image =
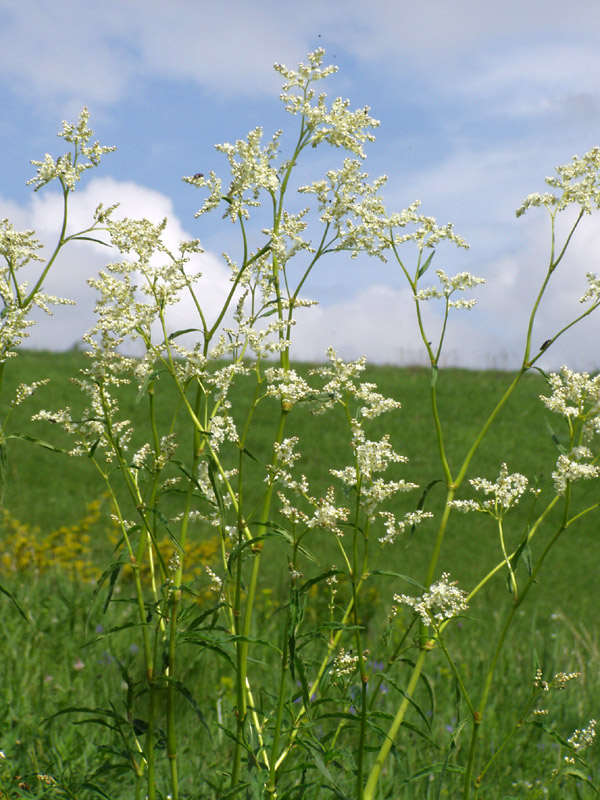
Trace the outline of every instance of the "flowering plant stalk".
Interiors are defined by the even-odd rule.
[[[49,184],[59,182],[62,195],[62,218],[56,243],[50,257],[46,260],[39,254],[43,247],[32,230],[18,231],[8,219],[0,219],[0,303],[0,393],[2,389],[7,360],[17,355],[17,349],[28,336],[28,329],[36,322],[31,318],[33,309],[38,308],[51,315],[51,306],[73,304],[70,300],[46,294],[43,290],[46,278],[66,244],[72,241],[92,241],[103,244],[94,234],[102,229],[103,209],[99,207],[90,226],[80,231],[68,233],[68,211],[70,197],[85,171],[98,166],[103,155],[116,149],[90,141],[93,133],[88,124],[90,115],[84,107],[76,124],[70,124],[64,121],[62,131],[57,135],[70,145],[70,149],[56,159],[47,153],[42,161],[35,160],[30,163],[37,168],[36,174],[28,183],[37,191]],[[20,384],[0,425],[0,498],[3,494],[6,475],[7,439],[21,439],[39,441],[26,434],[7,431],[12,411],[48,381],[43,379],[30,384]],[[17,601],[6,588],[0,586],[0,591]],[[30,275],[33,265],[39,265],[38,274]],[[47,448],[52,446],[42,442]]]
[[[531,195],[522,208],[543,204],[551,214],[551,258],[527,326],[523,364],[456,468],[451,465],[437,394],[440,360],[450,314],[475,302],[457,295],[483,282],[464,271],[452,277],[439,268],[437,285],[421,287],[439,243],[467,246],[449,224],[441,227],[414,204],[400,213],[388,214],[381,195],[385,177],[370,182],[361,165],[376,124],[367,107],[352,111],[347,100],[328,102],[313,86],[336,70],[324,66],[321,49],[295,70],[275,65],[284,82],[282,100],[298,124],[291,146],[279,131],[265,145],[260,127],[235,143],[218,146],[230,164],[228,188],[213,172],[184,179],[207,195],[198,217],[219,208],[240,233],[239,253],[222,256],[231,271],[231,285],[216,315],[203,306],[199,240],[185,241],[175,251],[164,242],[167,223],[119,218],[115,207],[100,215],[113,247],[123,255],[89,282],[98,291],[97,322],[85,337],[88,365],[78,382],[89,408],[75,419],[70,410],[40,412],[36,417],[60,424],[76,440],[71,455],[87,455],[111,496],[120,538],[115,559],[106,569],[94,596],[105,590],[104,611],[112,605],[123,575],[132,574],[131,615],[93,640],[134,632],[139,636],[143,675],[122,664],[125,700],[108,708],[73,707],[71,713],[87,713],[115,734],[112,766],[131,770],[136,798],[231,797],[398,797],[398,788],[429,775],[437,777],[437,798],[448,784],[465,798],[477,797],[524,720],[515,725],[491,757],[479,747],[489,698],[509,629],[555,543],[573,523],[599,506],[572,509],[572,483],[600,477],[594,440],[600,432],[600,382],[566,370],[551,378],[546,407],[566,417],[568,433],[553,474],[550,500],[536,490],[531,518],[514,547],[513,510],[528,491],[528,479],[502,465],[497,479],[469,478],[475,498],[459,497],[477,449],[521,379],[560,335],[600,305],[599,279],[589,274],[588,307],[534,353],[532,328],[548,287],[583,216],[598,205],[599,152],[594,151],[553,178],[556,195]],[[300,295],[316,265],[334,253],[365,254],[399,265],[413,293],[419,330],[431,364],[431,408],[446,495],[439,516],[425,508],[437,479],[423,490],[405,477],[407,459],[395,451],[390,435],[377,430],[380,418],[398,413],[401,405],[364,380],[365,358],[345,363],[330,347],[326,363],[304,375],[289,358],[298,309],[312,304]],[[422,765],[401,776],[389,757],[404,732],[440,749],[418,693],[429,660],[442,658],[469,711],[470,742],[450,764],[460,731],[453,733],[444,764]],[[491,516],[499,538],[498,564],[468,592],[439,567],[441,548],[459,511]],[[506,572],[509,604],[479,687],[454,653],[459,627],[473,598],[500,572]],[[292,425],[305,413],[342,420],[348,433],[345,466],[334,453],[326,490],[317,492],[299,468],[301,442]],[[424,575],[406,575],[385,567],[402,540],[435,525],[437,530]],[[325,145],[344,153],[340,166],[304,187],[294,184],[300,162]],[[205,580],[188,580],[185,562],[192,542],[212,532],[219,537],[220,563],[206,564]],[[192,771],[180,754],[185,743],[182,700],[190,706],[208,737],[194,743],[204,757]],[[286,564],[285,594],[268,614],[261,605],[266,560]],[[370,588],[388,578],[409,592],[391,593],[376,636],[367,622]],[[556,782],[586,766],[580,753],[593,736],[591,723],[563,744],[569,758],[549,780]],[[147,414],[147,428],[136,430],[118,405],[124,386],[135,383]],[[169,325],[182,294],[189,296],[198,316],[194,329],[175,330]],[[574,202],[582,210],[562,246],[555,243],[555,216]],[[437,344],[423,321],[422,303],[438,300],[445,305]],[[176,393],[165,424],[158,412],[161,396],[169,387]],[[316,213],[294,206],[292,190],[316,199]],[[201,674],[184,669],[193,652],[204,666]],[[236,393],[244,381],[253,387],[244,406]],[[132,339],[142,345],[139,359],[124,354]],[[561,507],[560,524],[548,532],[553,508]],[[417,249],[414,267],[403,255],[410,246]],[[220,692],[206,674],[223,674]],[[531,544],[546,536],[536,561]],[[266,417],[269,435],[253,433]],[[163,533],[170,539],[170,554],[159,545]],[[523,713],[532,714],[538,691]]]

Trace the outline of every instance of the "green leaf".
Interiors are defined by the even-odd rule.
[[[184,550],[172,532],[170,528],[168,519],[163,512],[156,508],[148,507],[144,510],[150,513],[156,515],[160,523],[165,529],[171,541],[180,554],[185,555]],[[157,544],[152,536],[157,552],[157,555],[162,564],[162,565],[166,572],[166,567],[164,563]]]
[[[561,454],[568,455],[569,449],[563,445],[558,436],[554,431],[547,419],[545,421],[546,428],[552,440]]]
[[[200,707],[194,698],[190,690],[178,679],[169,676],[165,676],[165,680],[173,685],[176,689],[188,702],[192,707],[209,736],[212,742],[212,734],[205,717]]]
[[[235,547],[230,554],[227,560],[227,568],[231,575],[233,574],[232,570],[235,560],[241,555],[243,551],[249,548],[252,549],[259,543],[268,538],[272,538],[267,532],[266,534],[247,540],[245,540]]]
[[[168,340],[171,341],[179,337],[188,333],[197,332],[202,332],[201,329],[193,328],[187,328],[185,329],[181,329],[176,331],[172,333],[168,336]]]
[[[401,723],[404,728],[409,730],[426,741],[432,746],[439,751],[440,747],[439,744],[428,734],[424,731],[420,729],[414,724],[405,720]]]
[[[234,670],[236,665],[231,653],[226,649],[223,639],[212,636],[208,636],[205,632],[193,631],[188,634],[185,634],[180,637],[180,641],[207,649],[211,650],[225,659]]]
[[[523,549],[523,555],[527,571],[529,576],[531,576],[533,572],[532,557],[531,549],[528,542]]]
[[[124,717],[116,713],[114,708],[110,710],[97,707],[77,706],[69,706],[58,711],[45,718],[42,722],[46,723],[59,716],[74,713],[82,713],[98,715],[98,717],[110,719],[127,726],[128,722]],[[93,719],[92,721],[100,723],[100,720]],[[102,719],[102,724],[106,725],[108,724]]]
[[[244,782],[236,785],[236,786],[230,789],[220,796],[220,800],[228,800],[238,794],[239,794],[252,785],[248,782]]]
[[[60,448],[46,441],[25,433],[13,433],[6,436],[6,439],[19,439],[27,441],[54,452],[63,453],[67,451],[63,448]]]
[[[85,780],[81,783],[81,787],[96,792],[98,796],[105,798],[105,800],[112,800],[112,798],[104,792],[101,788],[90,782]]]
[[[219,512],[219,517],[222,528],[225,522],[225,508],[222,491],[217,476],[219,473],[215,459],[211,456],[209,456],[208,465],[208,473],[210,482],[216,499]]]
[[[553,739],[559,744],[563,747],[571,751],[572,749],[571,745],[559,734],[554,730],[547,725],[542,722],[538,720],[531,720],[527,723],[541,730]]]
[[[194,630],[198,628],[202,623],[205,619],[214,614],[221,608],[227,605],[225,602],[221,602],[216,605],[207,610],[206,610],[196,617],[190,622],[185,632]],[[213,628],[212,624],[210,627]]]
[[[96,450],[100,442],[100,437],[98,437],[98,438],[94,443],[88,452],[88,458],[91,459],[93,458]]]
[[[382,575],[391,577],[395,577],[400,579],[419,589],[422,593],[425,592],[425,587],[417,581],[409,576],[391,571],[387,570],[374,570],[370,571],[370,575]]]
[[[2,593],[10,599],[23,619],[29,623],[31,623],[25,612],[21,607],[12,593],[1,584],[0,585],[0,592]]]
[[[436,484],[445,482],[441,479],[434,479],[428,483],[423,492],[421,496],[417,505],[417,511],[423,510],[425,503],[428,495],[431,490]],[[416,528],[416,524],[412,524],[410,531],[410,540],[412,540],[413,535]]]
[[[197,479],[193,476],[182,462],[172,458],[171,463],[175,465],[195,487],[198,491],[198,496],[208,503],[210,506],[214,507],[215,503],[207,497]]]
[[[261,463],[259,459],[252,454],[248,449],[248,448],[244,447],[243,449],[242,447],[242,453],[243,453],[250,458],[250,459],[259,464]]]
[[[294,659],[297,674],[300,681],[302,697],[305,712],[308,720],[311,720],[311,700],[309,692],[309,685],[303,660],[297,652]]]
[[[397,786],[402,787],[410,783],[425,778],[429,778],[432,774],[436,774],[444,771],[451,772],[463,775],[467,772],[465,767],[448,764],[444,762],[430,764],[414,773]]]
[[[600,795],[600,791],[598,788],[587,775],[580,770],[572,766],[568,766],[561,771],[562,773],[570,776],[582,781],[592,788],[593,791],[598,795]]]
[[[107,579],[110,579],[107,595],[103,608],[103,615],[106,611],[112,598],[116,581],[120,570],[125,562],[120,561],[111,563],[98,579],[96,587],[93,592],[86,620],[86,629],[88,624],[95,600]]]
[[[419,269],[417,275],[417,280],[425,274],[431,264],[433,258],[435,254],[435,250],[432,251],[423,265]]]
[[[269,519],[266,523],[254,523],[252,524],[264,526],[268,528],[267,533],[269,535],[275,535],[281,537],[292,547],[295,543],[298,550],[311,561],[316,564],[319,564],[318,559],[306,548],[302,545],[295,542],[293,535],[286,529],[277,522]]]
[[[339,569],[330,569],[303,583],[299,590],[302,593],[306,593],[312,586],[321,582],[334,575],[346,574],[343,570]]]
[[[82,235],[72,236],[68,237],[68,241],[88,241],[96,243],[110,248],[111,244],[96,238]]]
[[[143,623],[137,622],[129,622],[118,626],[114,626],[103,631],[99,635],[92,639],[85,642],[81,647],[87,647],[113,634],[130,628],[141,627]]]
[[[327,768],[324,761],[319,753],[318,754],[315,750],[311,750],[311,755],[314,762],[316,766],[319,771],[331,784],[335,786],[336,782],[329,770]]]
[[[161,374],[162,370],[155,370],[146,376],[141,386],[140,387],[135,399],[135,404],[138,405],[142,399],[146,394],[149,384],[157,378]]]
[[[386,673],[382,673],[384,679],[406,699],[417,712],[429,730],[431,732],[431,721],[418,703],[394,680]],[[410,664],[413,663],[406,659],[400,659],[401,662]]]

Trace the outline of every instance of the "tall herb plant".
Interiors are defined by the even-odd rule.
[[[574,483],[599,477],[600,379],[566,369],[549,377],[545,406],[562,417],[562,428],[554,436],[560,450],[549,484],[531,489],[527,478],[500,462],[498,477],[470,477],[471,462],[487,433],[519,383],[559,337],[600,305],[600,279],[589,273],[583,309],[537,349],[533,337],[535,319],[580,222],[599,205],[599,148],[558,169],[548,193],[529,195],[517,214],[539,205],[550,214],[550,254],[525,331],[522,365],[459,463],[452,465],[438,401],[439,368],[449,316],[475,303],[462,295],[484,281],[465,272],[428,282],[437,245],[468,246],[451,228],[421,214],[418,202],[399,213],[387,213],[381,194],[386,178],[371,181],[363,170],[364,148],[377,124],[366,107],[355,110],[342,98],[330,103],[315,87],[336,70],[325,66],[321,49],[295,70],[275,65],[283,80],[282,100],[296,125],[291,141],[279,132],[265,142],[259,127],[242,140],[217,147],[229,161],[230,178],[198,174],[184,180],[207,195],[197,217],[219,210],[239,231],[239,249],[223,256],[231,271],[231,284],[220,311],[211,317],[203,301],[203,278],[189,266],[201,251],[199,240],[182,242],[175,252],[164,243],[165,223],[120,218],[114,209],[97,216],[123,259],[112,261],[91,283],[98,293],[97,322],[85,337],[90,362],[77,382],[88,399],[87,412],[74,419],[68,409],[41,412],[37,417],[61,424],[75,439],[71,453],[91,459],[111,496],[121,542],[95,593],[110,607],[125,566],[134,572],[127,620],[95,637],[137,636],[143,669],[122,665],[124,697],[105,708],[71,708],[114,732],[115,746],[103,748],[106,768],[129,771],[134,797],[357,798],[396,798],[427,778],[427,797],[499,798],[492,776],[523,725],[546,732],[559,747],[556,768],[524,796],[559,796],[569,776],[597,794],[584,755],[594,736],[594,719],[569,736],[554,729],[541,712],[540,699],[552,688],[564,688],[574,675],[546,676],[533,664],[530,695],[501,740],[486,741],[487,710],[509,631],[557,541],[582,517],[599,507],[577,505]],[[379,416],[400,413],[400,402],[381,395],[374,384],[362,381],[365,359],[346,363],[330,348],[326,364],[302,376],[289,359],[297,311],[311,304],[301,295],[313,270],[329,255],[341,252],[352,258],[365,253],[400,269],[412,291],[418,327],[431,365],[430,399],[440,463],[439,480],[419,489],[387,434],[374,434]],[[498,562],[475,586],[459,587],[439,561],[452,515],[481,513],[497,530]],[[290,429],[299,414],[342,414],[348,430],[348,463],[330,469],[332,487],[319,496],[299,469],[302,445],[329,459],[317,441],[300,442]],[[496,642],[481,642],[488,655],[482,677],[472,675],[457,654],[471,603],[499,572],[507,577],[497,603],[503,618]],[[424,698],[434,696],[427,663],[441,658],[467,716],[439,742]],[[417,528],[435,531],[425,574],[403,575],[380,566]],[[192,541],[216,531],[221,543],[221,568],[207,566],[205,584],[185,581],[186,554]],[[285,563],[287,591],[272,617],[260,608],[265,558]],[[294,176],[315,150],[329,147],[340,163],[320,178],[299,188]],[[133,381],[147,410],[147,428],[137,432],[119,409],[120,389]],[[186,702],[205,728],[193,766],[180,761]],[[190,297],[198,319],[193,329],[172,330],[168,316],[183,294]],[[424,753],[438,752],[438,758],[405,768],[401,755],[403,737],[421,737]],[[158,428],[156,400],[167,384],[175,387],[178,399],[166,429]],[[272,434],[259,454],[251,434],[263,407],[267,407]],[[423,303],[443,304],[443,326],[437,340],[425,325]],[[380,624],[375,632],[367,625],[365,611],[371,586],[379,587]],[[241,380],[253,383],[253,399],[245,409],[232,405],[231,390]],[[562,240],[555,226],[560,213],[574,207],[578,213]],[[515,535],[513,511],[519,502],[532,506],[527,523]],[[436,483],[446,488],[441,514],[428,510]],[[392,511],[394,499],[405,492],[413,498],[404,514]],[[123,355],[131,339],[142,343],[142,357]],[[87,785],[103,797],[102,767]],[[157,544],[166,532],[173,545],[168,559]],[[248,475],[261,474],[261,492],[248,490]],[[383,598],[387,575],[399,590]],[[193,653],[203,668],[185,672]],[[298,207],[296,190],[315,207]],[[327,541],[338,555],[324,562]]]
[[[28,183],[37,191],[50,184],[59,183],[62,199],[62,217],[56,242],[47,261],[39,252],[44,248],[32,230],[18,231],[8,218],[0,219],[0,393],[8,360],[17,356],[19,347],[28,336],[28,329],[35,324],[31,314],[36,308],[52,315],[51,306],[73,304],[70,300],[50,295],[44,292],[44,282],[64,247],[71,241],[92,241],[105,244],[94,235],[102,229],[104,210],[99,206],[89,227],[79,231],[69,231],[69,207],[70,197],[85,171],[99,166],[102,156],[116,148],[100,145],[99,141],[91,142],[93,132],[89,127],[89,111],[84,107],[76,123],[71,124],[64,121],[62,129],[58,134],[70,147],[56,159],[46,152],[43,160],[30,162],[36,167],[36,174]],[[0,425],[0,498],[3,494],[6,475],[7,453],[7,440],[22,439],[40,442],[26,433],[11,431],[9,425],[12,411],[47,381],[42,379],[31,384],[20,384]],[[16,600],[6,588],[0,585],[0,592]]]

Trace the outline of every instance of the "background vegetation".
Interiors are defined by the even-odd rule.
[[[84,715],[60,715],[42,724],[61,708],[80,706],[107,710],[140,679],[136,647],[124,636],[100,637],[128,611],[127,574],[122,574],[110,605],[103,614],[103,593],[89,609],[96,582],[116,542],[109,504],[89,459],[70,458],[36,445],[9,441],[3,516],[0,522],[2,583],[15,594],[31,621],[26,626],[6,598],[0,618],[4,677],[0,684],[1,747],[8,758],[0,766],[23,797],[43,796],[44,787],[27,781],[27,774],[52,773],[72,788],[73,796],[86,797],[92,784],[119,799],[118,777],[124,757],[100,727],[81,726]],[[527,704],[536,658],[545,673],[581,671],[581,680],[551,698],[552,725],[568,735],[596,710],[600,689],[597,612],[599,595],[597,577],[600,549],[597,525],[590,515],[558,542],[545,566],[544,575],[504,652],[500,685],[489,712],[499,732],[514,723],[518,707]],[[543,471],[556,461],[556,446],[545,424],[539,397],[546,387],[541,375],[526,375],[474,459],[472,474],[495,479],[502,459],[511,470],[544,481]],[[369,367],[364,379],[376,382],[381,392],[402,402],[402,411],[386,416],[380,433],[389,432],[394,448],[411,459],[398,467],[398,474],[424,487],[442,477],[429,410],[429,370],[413,368]],[[74,418],[82,401],[78,389],[65,379],[86,362],[81,352],[55,354],[22,351],[18,360],[7,365],[4,397],[10,397],[15,385],[49,376],[51,382],[16,410],[9,426],[13,432],[25,431],[57,447],[71,447],[58,429],[28,421],[37,409],[71,407]],[[504,373],[447,370],[436,385],[450,462],[462,456],[510,378]],[[469,586],[502,558],[494,529],[483,515],[452,515],[441,563],[462,586]],[[348,463],[347,436],[332,414],[309,419],[292,413],[287,431],[305,443],[301,465],[316,493],[324,494],[329,482],[327,470]],[[525,789],[556,766],[558,747],[527,724],[514,761],[497,765],[498,798],[527,796]],[[418,698],[430,712],[431,739],[446,740],[448,751],[459,748],[463,713],[450,672],[442,657],[429,664],[427,698]],[[402,787],[403,777],[427,761],[423,751],[430,747],[432,768],[397,794],[407,798],[451,797],[452,780],[436,795],[436,777],[446,756],[417,734],[402,737],[389,768],[389,777]],[[217,657],[189,650],[184,679],[204,717],[212,719],[233,707],[232,686],[220,675]],[[498,605],[498,582],[505,582],[504,574],[469,608],[471,622],[455,656],[474,677],[488,659],[489,619],[499,619],[512,600],[506,591],[506,605]],[[424,524],[385,552],[384,568],[416,576],[423,575],[435,527]],[[204,796],[198,787],[197,740],[208,735],[191,705],[184,718],[182,797]],[[266,630],[283,602],[289,580],[286,562],[264,557],[263,615],[257,622]],[[200,605],[210,591],[203,564],[217,564],[214,531],[198,529],[188,561]],[[253,491],[258,493],[268,455],[263,444],[269,442],[277,403],[260,405],[249,449],[256,461]],[[406,590],[384,577],[362,602],[369,638],[381,635],[385,618],[370,620],[394,592]],[[128,407],[121,408],[135,423],[147,413],[131,387]],[[444,502],[443,482],[432,487],[424,507],[435,512]],[[591,504],[598,490],[593,482],[580,482],[572,488]],[[241,383],[231,394],[235,414],[248,406]],[[399,495],[403,511],[415,508],[421,492]],[[330,564],[336,554],[313,540],[310,548]],[[510,523],[517,532],[528,507],[524,502]],[[177,398],[159,393],[165,418]],[[436,707],[455,709],[448,719],[436,715]],[[593,796],[582,782],[575,797]],[[215,751],[228,745],[222,739],[211,742]],[[307,431],[320,443],[311,449]],[[210,765],[203,764],[203,775],[210,775]],[[303,375],[309,365],[295,366]],[[599,763],[590,752],[588,763]]]

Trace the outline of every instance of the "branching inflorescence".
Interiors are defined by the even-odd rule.
[[[259,127],[234,143],[217,146],[229,166],[228,179],[198,173],[183,180],[206,194],[197,218],[216,210],[239,231],[239,249],[223,255],[231,284],[217,312],[203,302],[202,249],[198,238],[167,247],[166,224],[120,217],[116,206],[98,208],[90,229],[66,236],[66,219],[57,247],[102,229],[116,257],[89,283],[96,292],[96,322],[84,337],[87,365],[77,382],[86,397],[87,409],[42,411],[34,418],[57,424],[75,439],[70,454],[90,458],[112,502],[112,519],[118,530],[117,552],[98,587],[107,586],[107,610],[121,572],[131,576],[127,621],[100,638],[127,630],[139,636],[140,675],[133,681],[125,669],[126,699],[91,715],[119,736],[119,749],[104,748],[107,765],[132,772],[136,797],[321,797],[390,798],[425,775],[436,781],[435,796],[491,797],[491,777],[505,749],[534,710],[547,685],[536,668],[531,698],[504,740],[491,737],[485,746],[487,711],[509,629],[530,592],[553,545],[576,520],[599,505],[573,509],[574,483],[599,477],[600,382],[567,369],[549,377],[550,396],[541,398],[547,410],[562,415],[567,437],[552,436],[560,451],[550,481],[541,488],[502,462],[496,480],[470,476],[474,454],[521,379],[539,360],[531,346],[533,325],[548,286],[582,217],[599,206],[597,148],[547,180],[555,193],[529,195],[517,213],[543,204],[552,218],[551,258],[529,319],[522,367],[463,455],[450,456],[437,394],[440,359],[451,314],[476,303],[467,293],[485,282],[465,271],[450,276],[438,268],[434,283],[425,278],[439,246],[468,247],[452,227],[420,213],[418,201],[401,212],[388,213],[383,200],[386,176],[371,181],[364,170],[365,148],[378,124],[367,107],[352,110],[348,100],[329,101],[314,86],[334,73],[319,49],[295,70],[276,65],[284,81],[281,99],[296,124],[295,140],[278,131],[269,139]],[[424,488],[406,477],[408,459],[396,451],[388,421],[402,412],[399,400],[384,396],[365,375],[366,359],[345,361],[330,347],[324,365],[308,370],[290,364],[297,310],[314,304],[301,294],[315,267],[330,253],[373,256],[400,269],[410,288],[417,324],[431,366],[430,401],[440,468]],[[17,232],[4,220],[0,229],[2,319],[0,349],[2,363],[26,335],[30,306],[51,303],[40,288],[54,255],[31,290],[16,274],[28,264],[41,261],[33,231]],[[499,531],[498,563],[468,591],[440,567],[444,542],[452,536],[455,511],[479,513]],[[92,143],[85,109],[76,126],[65,125],[61,136],[74,147],[68,155],[36,162],[35,190],[58,179],[66,199],[82,175],[110,149]],[[486,632],[476,679],[457,655],[469,608],[497,572],[507,576],[497,603],[502,620],[495,643]],[[440,662],[469,713],[444,744],[438,744],[432,719],[421,709],[420,685],[433,693],[426,669]],[[220,743],[193,768],[193,790],[182,753],[181,696]],[[324,453],[317,435],[307,441],[290,428],[304,414],[317,422],[324,414],[347,430],[346,453]],[[189,652],[227,678],[212,710],[213,696],[200,708],[201,677],[183,677]],[[293,183],[305,150],[327,146],[339,163],[305,186]],[[401,736],[416,736],[446,754],[433,764],[401,764]],[[219,560],[206,564],[194,582],[184,572],[194,543],[218,534]],[[261,608],[265,558],[284,565],[276,608]],[[409,575],[395,568],[413,537],[426,554],[424,574]],[[120,408],[131,384],[145,408],[147,426],[138,430]],[[546,347],[600,304],[599,279],[589,273],[585,311],[552,335]],[[184,296],[198,314],[194,328],[173,331],[169,315]],[[555,241],[554,216],[575,204],[581,213],[561,247]],[[570,760],[593,741],[594,721],[561,744]],[[435,337],[427,330],[421,304],[440,302],[442,325]],[[303,461],[302,446],[326,469],[319,489]],[[384,632],[370,624],[374,586],[386,586],[374,605],[383,608]],[[549,778],[548,786],[574,773],[568,759]],[[156,411],[160,397],[170,390],[168,421]],[[20,403],[44,381],[20,387],[15,403]],[[410,585],[410,594],[392,590],[384,581]],[[136,359],[125,353],[133,340],[142,352]],[[430,504],[429,493],[444,488],[445,498]],[[526,524],[518,514],[527,502],[531,509]],[[467,478],[472,496],[459,496]],[[270,432],[253,439],[257,424]],[[315,205],[297,208],[297,196]],[[549,512],[561,509],[559,524]],[[470,739],[457,747],[463,730]]]

